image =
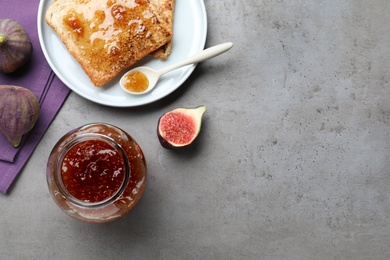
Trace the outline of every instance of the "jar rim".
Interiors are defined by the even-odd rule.
[[[112,138],[108,136],[99,133],[95,133],[83,133],[76,136],[70,136],[71,139],[65,142],[60,148],[59,153],[54,163],[54,172],[53,177],[59,192],[64,196],[72,203],[78,206],[88,208],[92,208],[105,206],[115,201],[118,197],[122,195],[126,188],[129,182],[131,176],[130,167],[130,162],[125,151],[123,147]],[[91,140],[99,140],[107,143],[112,146],[115,150],[119,152],[124,164],[124,176],[120,186],[111,196],[101,201],[91,202],[81,200],[72,195],[65,186],[62,177],[62,171],[61,169],[62,163],[68,151],[76,145],[82,142],[90,141]]]

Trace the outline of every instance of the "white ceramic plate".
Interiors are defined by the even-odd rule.
[[[38,33],[40,42],[44,55],[52,69],[64,84],[66,84],[69,88],[83,97],[94,102],[104,105],[116,107],[132,107],[147,104],[163,98],[175,90],[188,78],[195,68],[196,65],[189,65],[163,75],[155,89],[147,94],[138,96],[132,96],[122,91],[119,85],[119,80],[125,71],[105,86],[100,88],[94,86],[79,65],[69,53],[59,38],[52,29],[45,21],[45,14],[48,7],[54,0],[41,0],[38,12]],[[177,0],[175,5],[174,26],[173,48],[171,53],[167,60],[163,61],[155,59],[147,58],[137,63],[136,66],[149,66],[156,69],[159,69],[172,64],[197,53],[204,49],[207,32],[207,19],[206,12],[203,0]]]

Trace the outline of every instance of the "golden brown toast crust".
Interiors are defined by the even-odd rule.
[[[170,28],[165,19],[160,16],[156,7],[147,0],[56,0],[49,7],[46,14],[46,21],[56,32],[74,58],[76,59],[95,86],[103,86],[123,70],[170,41],[172,37]]]
[[[169,27],[170,32],[173,36],[173,22],[174,12],[175,0],[152,0],[158,8],[158,12],[162,15],[164,20],[165,20]],[[150,54],[154,57],[157,58],[164,60],[168,57],[172,50],[172,40],[167,43],[155,51]]]

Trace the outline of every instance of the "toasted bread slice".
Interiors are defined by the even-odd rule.
[[[136,0],[132,1],[122,0],[55,0],[49,7],[46,13],[46,22],[53,28],[72,55],[77,61],[95,86],[103,86],[123,70],[162,46],[171,40],[172,34],[168,23],[160,15],[153,1],[143,0]]]
[[[158,6],[159,13],[160,13],[167,24],[168,24],[170,33],[173,35],[173,22],[174,12],[175,0],[151,0],[154,1],[155,6]],[[172,50],[172,40],[167,43],[155,51],[150,54],[154,57],[157,58],[164,60],[168,57]]]

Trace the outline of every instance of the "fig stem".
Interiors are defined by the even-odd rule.
[[[7,37],[4,35],[0,33],[0,46],[1,46],[7,41]]]

